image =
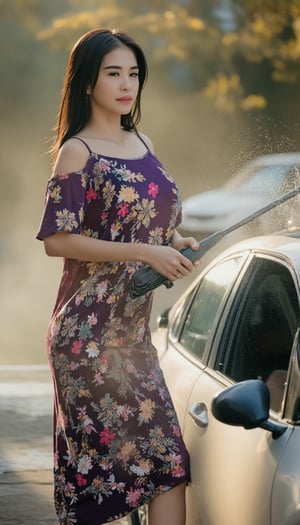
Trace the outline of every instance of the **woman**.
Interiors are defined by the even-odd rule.
[[[75,45],[70,55],[64,85],[56,138],[54,145],[54,171],[48,183],[46,205],[37,238],[43,240],[47,255],[65,258],[63,274],[47,335],[47,347],[54,381],[55,409],[54,455],[55,459],[55,502],[59,523],[63,525],[99,525],[130,513],[136,507],[149,501],[149,525],[185,525],[185,486],[189,478],[189,458],[181,436],[175,412],[151,340],[149,328],[152,292],[134,300],[129,294],[130,282],[134,271],[146,264],[173,281],[189,274],[195,266],[178,251],[184,247],[198,248],[198,243],[192,238],[183,239],[175,229],[180,222],[181,210],[177,187],[153,153],[151,142],[146,136],[138,134],[136,126],[140,118],[140,97],[147,74],[147,65],[141,48],[126,34],[107,29],[99,29],[85,34]]]

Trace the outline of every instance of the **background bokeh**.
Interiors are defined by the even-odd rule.
[[[149,63],[150,77],[144,93],[141,130],[152,138],[158,156],[179,184],[183,198],[198,192],[215,187],[226,180],[247,161],[263,153],[300,151],[299,105],[300,69],[300,0],[184,0],[175,2],[160,0],[88,0],[84,2],[71,0],[0,0],[0,46],[1,174],[0,178],[1,218],[0,262],[1,266],[1,309],[0,364],[45,363],[44,335],[55,298],[62,265],[61,261],[45,257],[42,244],[35,239],[43,207],[45,189],[50,169],[47,151],[50,146],[68,54],[76,39],[87,30],[101,26],[118,27],[134,36],[143,47]],[[171,291],[159,290],[154,305],[153,320],[164,306],[171,304],[187,284],[182,282]]]

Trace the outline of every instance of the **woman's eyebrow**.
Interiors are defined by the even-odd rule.
[[[122,68],[122,66],[114,65],[107,65],[109,66],[104,66],[103,70],[104,69],[117,69],[121,70]],[[139,69],[139,68],[136,64],[135,66],[131,66],[130,68],[131,70],[134,69]]]

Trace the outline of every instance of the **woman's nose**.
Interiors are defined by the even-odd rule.
[[[125,76],[123,77],[122,78],[121,89],[123,90],[127,90],[130,86],[130,81],[129,77]]]

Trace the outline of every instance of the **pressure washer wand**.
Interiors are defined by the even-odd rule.
[[[199,249],[195,250],[188,248],[181,250],[181,253],[191,261],[194,262],[200,259],[226,235],[238,229],[264,214],[279,205],[294,197],[300,193],[300,186],[282,195],[270,203],[232,225],[224,229],[217,231],[199,242]],[[151,266],[147,266],[137,271],[133,276],[131,284],[130,293],[131,297],[138,297],[158,287],[163,284],[168,288],[173,287],[173,282],[168,279],[157,272]]]

